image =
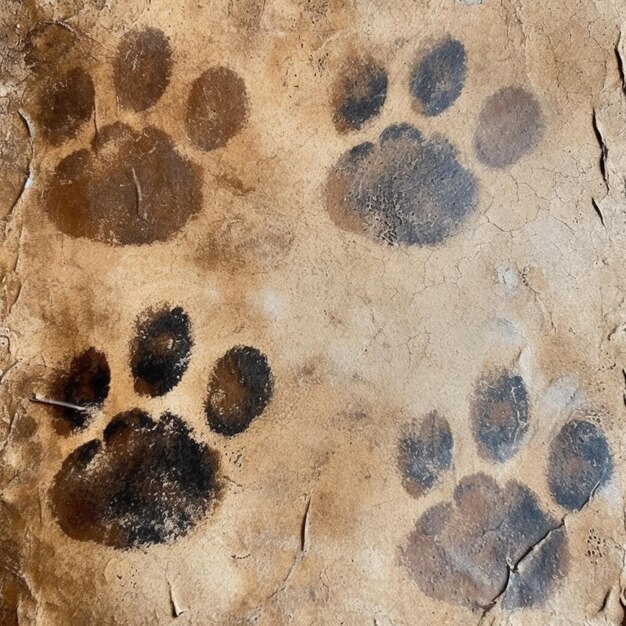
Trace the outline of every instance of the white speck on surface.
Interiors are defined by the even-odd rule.
[[[221,296],[219,288],[216,282],[209,282],[206,289],[206,293],[208,301],[213,305],[218,304],[221,300]]]
[[[265,315],[272,320],[278,320],[285,316],[286,304],[284,295],[271,288],[263,288],[252,296],[254,305]]]
[[[498,280],[508,291],[512,292],[516,291],[519,286],[519,275],[515,268],[507,263],[503,263],[496,268]]]

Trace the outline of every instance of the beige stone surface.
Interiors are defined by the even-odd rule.
[[[621,624],[624,619],[624,375],[626,344],[626,80],[625,4],[619,0],[465,0],[222,0],[169,2],[165,0],[0,0],[0,185],[1,249],[0,623],[28,625],[266,624]],[[108,393],[85,411],[51,405],[49,400],[80,404],[106,377],[104,358],[111,373]],[[72,360],[90,348],[101,357],[92,370]],[[164,365],[153,381],[145,358]]]

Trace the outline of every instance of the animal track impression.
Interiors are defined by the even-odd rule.
[[[410,122],[390,125],[381,132],[377,142],[366,141],[355,146],[341,156],[329,175],[327,187],[327,207],[332,220],[343,230],[368,235],[378,241],[390,244],[433,246],[440,244],[457,232],[473,212],[478,204],[479,184],[476,175],[465,165],[454,145],[442,135],[426,136]],[[492,168],[507,168],[535,148],[543,134],[539,103],[522,87],[510,86],[487,98],[480,114],[474,141],[475,152],[480,163]],[[444,116],[462,94],[467,74],[467,55],[463,42],[446,37],[434,45],[418,58],[411,73],[409,91],[416,109],[427,117]],[[334,123],[340,133],[360,130],[377,117],[385,103],[389,81],[386,70],[373,59],[354,59],[348,65],[345,74],[338,82],[333,102],[335,110]]]
[[[48,217],[66,235],[118,245],[138,245],[167,240],[175,236],[202,207],[202,174],[200,168],[178,150],[172,138],[161,129],[151,126],[136,128],[131,123],[134,113],[145,111],[158,104],[171,82],[174,68],[171,45],[164,33],[154,27],[139,31],[131,31],[120,41],[113,67],[113,82],[118,106],[127,119],[98,128],[96,120],[96,91],[91,75],[80,66],[71,67],[48,81],[36,104],[34,118],[44,140],[55,147],[77,138],[84,125],[93,119],[96,130],[89,146],[74,151],[59,162],[43,190],[43,204]],[[224,147],[245,125],[248,113],[248,102],[244,82],[234,71],[221,66],[207,69],[191,84],[185,111],[185,125],[190,143],[197,149],[208,151]]]
[[[49,491],[53,513],[62,530],[72,539],[93,541],[120,549],[126,549],[171,541],[186,534],[212,510],[222,493],[219,453],[197,439],[182,418],[167,412],[157,420],[141,410],[133,409],[113,417],[104,430],[102,440],[93,439],[74,450],[64,461]],[[267,357],[251,346],[235,346],[219,359],[208,382],[205,409],[207,426],[222,437],[243,433],[264,411],[272,398],[274,381]],[[131,344],[130,365],[137,393],[149,396],[160,396],[174,389],[186,371],[193,352],[193,338],[190,320],[181,307],[147,310],[137,321],[136,336]],[[109,392],[111,375],[105,354],[91,347],[72,359],[68,370],[51,383],[52,411],[60,432],[72,433],[88,428],[96,414],[102,410]]]
[[[545,601],[567,569],[567,540],[563,522],[545,512],[538,496],[522,482],[510,480],[502,484],[483,472],[462,477],[454,489],[452,501],[435,504],[421,515],[401,551],[401,559],[411,577],[425,594],[440,601],[452,602],[485,612],[499,600],[502,608],[510,610],[533,606]],[[608,483],[612,476],[613,462],[607,439],[598,425],[588,420],[570,419],[551,442],[547,466],[547,484],[552,498],[567,512],[579,511],[598,489]],[[528,393],[522,377],[504,370],[489,373],[477,382],[471,412],[472,429],[480,456],[496,465],[508,461],[525,445],[529,415]],[[419,497],[434,487],[452,464],[453,440],[447,419],[431,412],[420,423],[409,425],[398,443],[398,465],[404,486],[412,496]]]

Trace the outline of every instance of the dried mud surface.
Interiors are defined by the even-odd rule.
[[[0,0],[0,505],[0,623],[19,626],[188,624],[193,625],[624,624],[624,437],[626,349],[626,7],[618,0],[528,1],[223,0],[173,3],[165,0]]]

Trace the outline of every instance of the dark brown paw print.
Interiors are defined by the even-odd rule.
[[[44,141],[53,146],[60,146],[78,138],[85,125],[93,120],[96,130],[90,144],[71,153],[60,161],[48,177],[42,193],[42,203],[47,216],[66,235],[117,245],[141,245],[173,238],[202,207],[202,173],[200,167],[181,153],[172,137],[156,126],[133,127],[133,115],[156,106],[170,85],[174,71],[173,55],[169,40],[163,32],[153,27],[138,31],[130,31],[120,42],[113,65],[113,84],[121,120],[99,128],[95,119],[96,91],[92,77],[80,64],[50,72],[51,76],[42,82],[45,86],[36,100],[33,116],[37,129]],[[189,141],[194,147],[207,151],[224,147],[245,125],[248,114],[248,102],[244,81],[232,70],[220,66],[206,70],[190,85],[185,113],[185,124]],[[26,57],[36,71],[47,72],[47,46],[70,45],[65,31],[51,33],[44,29],[34,33]]]
[[[73,539],[97,542],[120,550],[168,542],[185,535],[209,514],[223,494],[219,452],[197,438],[182,418],[167,412],[157,420],[137,408],[114,416],[104,430],[102,439],[93,439],[75,449],[63,462],[50,488],[49,495],[53,514],[62,530]],[[251,346],[237,346],[228,350],[216,364],[207,387],[205,408],[207,426],[221,436],[234,436],[243,432],[263,413],[272,398],[274,379],[266,356]],[[173,390],[186,372],[194,347],[190,319],[181,307],[148,309],[137,321],[135,338],[130,345],[130,366],[137,393],[152,397],[161,396]],[[71,360],[67,369],[54,380],[47,391],[50,397],[39,400],[48,404],[58,432],[73,433],[89,428],[93,419],[103,410],[109,391],[111,376],[105,353],[89,348]]]
[[[442,135],[426,136],[411,123],[400,123],[386,127],[375,142],[366,141],[355,146],[341,156],[330,172],[327,187],[327,208],[332,219],[341,229],[369,236],[386,244],[437,246],[457,233],[478,205],[479,183],[471,169],[465,165],[454,145]],[[487,167],[504,168],[516,162],[536,146],[542,134],[541,111],[538,103],[530,93],[520,87],[507,87],[488,98],[480,114],[474,142],[477,159]],[[467,54],[462,42],[449,37],[434,44],[415,61],[409,80],[409,89],[416,111],[427,117],[444,116],[462,94],[467,74]],[[348,61],[344,74],[338,82],[333,100],[335,126],[340,133],[362,130],[382,111],[387,95],[388,76],[381,64],[372,59],[355,58]]]
[[[502,609],[511,610],[542,604],[567,571],[568,553],[564,522],[546,513],[539,498],[523,481],[510,480],[502,484],[484,472],[462,477],[455,488],[451,502],[442,502],[427,509],[419,518],[401,551],[401,559],[411,577],[425,594],[440,601],[456,603],[483,612],[500,600]],[[548,455],[547,484],[552,498],[567,512],[581,510],[596,491],[611,481],[613,469],[612,455],[604,432],[595,422],[570,417],[552,441]],[[498,465],[508,461],[526,445],[530,408],[525,382],[520,375],[506,370],[488,373],[477,382],[470,413],[474,438],[479,455],[492,463],[496,475]],[[436,487],[443,474],[451,467],[454,443],[449,425],[444,417],[432,413],[405,429],[398,444],[398,465],[404,486],[412,496],[419,497]]]

